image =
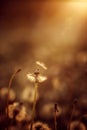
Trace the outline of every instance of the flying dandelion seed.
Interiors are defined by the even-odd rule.
[[[43,68],[43,69],[47,70],[47,69],[46,65],[42,62],[38,61],[36,61],[36,64]]]

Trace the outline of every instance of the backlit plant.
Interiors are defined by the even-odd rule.
[[[46,79],[47,81],[47,77],[40,74],[40,72],[38,68],[37,68],[32,75],[31,73],[27,74],[27,79],[28,77],[29,81],[34,82],[34,86],[35,90],[34,97],[33,108],[32,113],[32,117],[31,120],[32,118],[31,125],[31,130],[32,130],[32,128],[35,116],[35,110],[36,104],[37,92],[39,83],[41,83],[45,81]],[[44,69],[46,70],[47,69],[45,65],[44,64],[39,62],[40,61],[36,61],[36,64],[40,66]]]

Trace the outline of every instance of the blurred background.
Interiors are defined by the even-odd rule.
[[[77,117],[82,114],[87,114],[87,2],[78,0],[77,1],[73,0],[64,1],[54,0],[0,0],[0,86],[1,100],[3,95],[5,95],[5,92],[8,85],[9,80],[14,71],[21,68],[22,70],[15,78],[12,84],[12,90],[14,93],[14,97],[16,101],[20,101],[26,103],[28,108],[30,108],[28,112],[30,113],[32,109],[31,104],[33,103],[34,91],[34,85],[30,82],[28,80],[26,75],[29,73],[33,73],[37,66],[35,63],[37,61],[44,62],[48,69],[44,70],[40,68],[41,75],[46,75],[48,79],[44,83],[39,84],[37,102],[36,110],[38,114],[36,118],[48,121],[53,119],[53,115],[54,103],[58,103],[59,109],[60,111],[59,116],[67,113],[71,106],[74,99],[78,99],[78,107],[75,116]]]

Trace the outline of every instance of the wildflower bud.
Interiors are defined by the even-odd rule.
[[[54,107],[55,112],[59,112],[57,102],[56,104],[55,102]]]
[[[19,69],[15,72],[18,73],[22,70],[20,69]]]

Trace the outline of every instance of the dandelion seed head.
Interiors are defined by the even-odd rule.
[[[45,123],[39,122],[35,122],[33,125],[33,130],[51,130],[47,124]],[[30,126],[29,125],[29,130],[30,130]]]
[[[36,77],[35,75],[31,74],[27,74],[27,78],[28,78],[30,82],[34,82],[38,81],[36,82],[41,83],[45,81],[46,79],[47,81],[47,77],[45,76],[39,75]]]
[[[14,103],[9,105],[8,108],[8,115],[10,119],[13,119],[15,116],[16,121],[20,122],[25,119],[27,114],[25,106],[17,102]],[[7,113],[7,110],[6,111]]]
[[[45,81],[46,79],[47,81],[47,77],[45,76],[40,75],[40,73],[39,69],[36,69],[34,72],[34,74],[29,73],[28,75],[27,73],[27,77],[31,82],[35,82],[40,83]],[[43,65],[45,64],[38,61],[36,61],[36,65],[37,64],[41,66],[45,69],[47,69],[45,65]]]

